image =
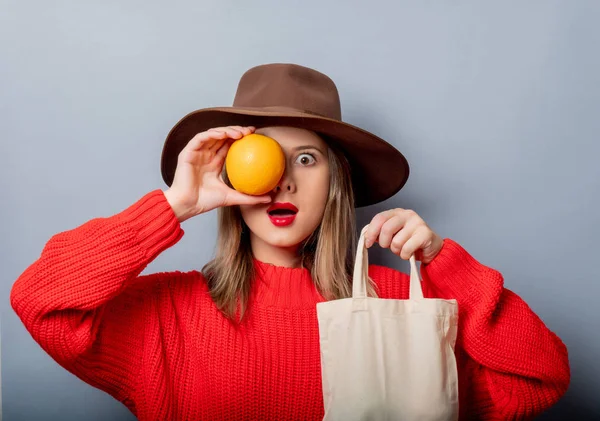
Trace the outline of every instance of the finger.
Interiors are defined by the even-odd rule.
[[[400,230],[394,235],[391,241],[390,245],[390,249],[394,254],[399,255],[406,241],[412,237],[418,227],[415,225],[409,222]]]
[[[232,140],[226,140],[222,142],[222,143],[216,151],[215,153],[215,157],[219,159],[225,159],[230,148],[233,142]]]
[[[230,139],[237,140],[253,132],[256,129],[252,126],[245,127],[239,126],[230,126],[226,127],[221,127],[209,129],[208,132],[215,133],[219,134],[213,137],[218,138],[219,141],[212,142],[209,144],[207,141],[207,147],[213,152],[219,149],[223,145],[220,141]]]
[[[254,128],[244,128],[240,126],[233,126],[222,132],[227,133],[227,137],[224,139],[219,139],[219,141],[214,143],[210,148],[211,152],[219,153],[222,147],[227,144],[227,150],[234,141],[239,139],[247,134],[250,134]],[[217,131],[223,131],[220,129],[213,129]],[[225,151],[225,156],[226,154],[227,151]]]
[[[232,128],[241,131],[251,131],[251,132],[256,130],[256,127],[252,126],[240,126],[233,125],[229,126],[225,126],[215,127],[209,129],[209,131],[214,130],[218,131],[222,131],[224,132]]]
[[[425,245],[429,238],[429,230],[425,227],[419,227],[413,234],[404,244],[401,250],[399,255],[402,259],[407,260],[420,249]]]
[[[244,136],[242,132],[242,131],[236,129],[231,127],[227,127],[222,130],[228,135],[228,137],[232,139],[236,139],[236,140],[241,138]]]
[[[227,205],[251,205],[266,204],[271,202],[272,200],[271,196],[267,195],[257,196],[253,196],[244,194],[233,189],[231,189],[230,193],[227,198]]]
[[[221,128],[213,128],[208,130],[209,135],[211,136],[211,140],[207,140],[202,146],[207,148],[213,152],[218,149],[222,146],[223,142],[229,139],[238,139],[242,137],[241,133],[237,130],[231,129],[228,127]]]
[[[378,238],[381,228],[386,221],[393,216],[395,210],[389,210],[377,214],[371,221],[367,230],[365,233],[365,244],[367,248],[371,247]]]
[[[219,139],[211,139],[206,142],[203,146],[204,147],[202,148],[212,152],[219,149],[222,144],[228,140],[227,136],[223,137],[225,138]]]
[[[214,153],[226,142],[231,139],[226,130],[222,129],[210,129],[209,132],[213,133],[213,136],[214,139],[206,142],[206,146],[210,151]],[[215,133],[219,133],[216,136]]]
[[[239,126],[228,126],[232,129],[236,130],[240,132],[245,136],[251,134],[255,129],[254,127],[250,126],[245,127]]]
[[[217,154],[220,149],[225,145],[231,145],[232,142],[233,144],[233,140],[228,138],[224,138],[226,139],[219,139],[214,142],[209,148],[210,152]]]
[[[402,214],[395,214],[383,224],[380,230],[378,241],[380,247],[385,248],[389,248],[395,235],[405,227],[407,220],[406,216]]]
[[[221,171],[225,162],[228,152],[231,146],[234,141],[230,139],[228,139],[221,144],[219,148],[215,153],[214,159],[214,163],[220,170]]]
[[[194,151],[202,149],[209,147],[218,140],[227,138],[227,133],[209,130],[198,134],[193,137],[183,149],[189,151]]]

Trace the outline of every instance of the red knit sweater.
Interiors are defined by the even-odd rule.
[[[47,242],[40,257],[15,281],[10,297],[12,306],[32,336],[47,353],[71,373],[124,403],[141,420],[236,420],[251,419],[320,420],[323,416],[323,406],[316,302],[323,301],[306,270],[279,267],[255,261],[260,276],[255,280],[248,313],[239,327],[225,319],[210,299],[204,277],[198,271],[158,273],[140,276],[140,272],[165,249],[177,243],[184,233],[161,190],[154,190],[123,211],[109,218],[96,218],[72,230],[56,234]],[[460,311],[457,351],[461,419],[526,419],[553,405],[566,391],[570,378],[567,349],[519,297],[504,287],[501,273],[480,264],[456,242],[446,238],[442,251],[430,264],[420,266],[426,297],[457,298]],[[409,276],[396,270],[374,265],[369,268],[383,298],[407,298]]]

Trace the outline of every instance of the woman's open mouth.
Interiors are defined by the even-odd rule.
[[[277,202],[270,206],[267,210],[268,215],[273,225],[280,227],[287,226],[293,223],[295,219],[298,209],[294,205],[290,203],[285,203]]]

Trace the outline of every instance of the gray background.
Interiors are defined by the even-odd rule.
[[[164,187],[158,169],[164,135],[180,117],[195,108],[230,104],[240,75],[248,67],[267,62],[294,62],[314,67],[332,76],[341,91],[345,119],[383,136],[404,152],[411,164],[411,176],[405,189],[386,203],[360,211],[359,222],[364,223],[378,211],[396,206],[415,209],[441,236],[454,238],[483,263],[502,271],[507,287],[517,292],[568,345],[572,366],[572,385],[565,398],[542,419],[589,419],[600,416],[600,350],[597,260],[600,227],[599,112],[600,108],[600,3],[595,1],[355,1],[251,1],[213,0],[172,2],[117,0],[97,2],[3,0],[0,4],[0,176],[2,204],[0,208],[0,242],[2,341],[2,400],[5,420],[133,420],[126,408],[106,394],[86,385],[53,362],[33,341],[9,306],[8,295],[15,278],[35,260],[52,234],[78,226],[89,219],[119,212],[150,190]],[[186,234],[178,245],[166,251],[144,271],[198,269],[213,254],[216,214],[211,213],[183,223]],[[409,267],[388,251],[375,250],[371,260],[405,270]]]

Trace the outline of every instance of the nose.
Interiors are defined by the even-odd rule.
[[[273,191],[276,193],[283,191],[289,192],[292,193],[296,192],[296,185],[292,179],[288,174],[286,169],[283,175],[278,184],[274,189]]]

